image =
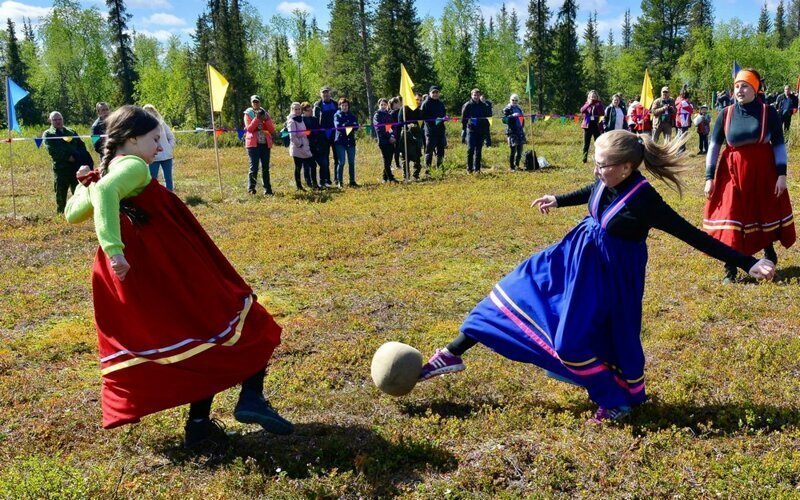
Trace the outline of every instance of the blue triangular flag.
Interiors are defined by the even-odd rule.
[[[7,98],[10,102],[9,109],[9,128],[18,132],[21,133],[21,130],[17,121],[15,109],[15,105],[24,98],[29,95],[29,92],[23,89],[18,85],[9,77],[7,77]]]
[[[244,129],[237,129],[237,131],[238,139],[241,140],[245,134],[246,133]]]
[[[333,129],[325,129],[325,134],[327,139],[330,139],[331,135],[333,131]]]
[[[737,62],[735,60],[733,61],[732,78],[734,79],[737,77],[736,76],[741,69]]]
[[[44,140],[40,137],[34,137],[34,139],[33,139],[36,145],[37,149],[39,149],[40,148],[43,141]]]

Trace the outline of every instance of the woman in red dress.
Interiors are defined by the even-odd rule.
[[[734,85],[735,103],[723,109],[716,120],[706,160],[706,175],[705,192],[707,199],[704,216],[704,228],[710,235],[750,256],[764,249],[765,258],[777,264],[777,256],[772,242],[779,241],[786,249],[795,242],[796,236],[791,205],[786,182],[787,156],[781,121],[777,111],[756,97],[763,86],[758,72],[752,69],[743,69],[736,75]],[[732,283],[737,277],[737,269],[726,264],[726,274],[723,282]],[[723,142],[726,146],[718,163],[717,159]]]
[[[189,417],[185,427],[185,445],[191,449],[208,443],[221,444],[227,435],[209,415],[214,394],[241,383],[243,387],[233,416],[240,422],[257,423],[270,433],[291,434],[293,425],[278,415],[263,396],[263,381],[268,360],[279,343],[281,329],[196,220],[183,201],[147,176],[148,164],[160,149],[158,121],[140,107],[123,106],[108,118],[105,152],[100,171],[89,172],[87,167],[78,172],[82,185],[70,201],[65,216],[74,223],[93,217],[99,245],[92,272],[93,299],[101,362],[103,426],[107,429],[138,421],[147,414],[190,403]]]

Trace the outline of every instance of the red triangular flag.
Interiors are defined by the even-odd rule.
[[[218,137],[220,137],[222,135],[223,131],[222,129],[216,129],[215,131],[215,135]]]

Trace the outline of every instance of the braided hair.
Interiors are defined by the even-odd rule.
[[[106,131],[107,135],[104,146],[104,152],[100,167],[101,176],[107,173],[109,165],[116,155],[117,149],[123,145],[127,139],[142,136],[159,126],[159,121],[151,114],[140,107],[131,105],[124,105],[109,115],[106,121],[107,126]]]

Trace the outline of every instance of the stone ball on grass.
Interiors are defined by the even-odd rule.
[[[423,364],[422,354],[416,349],[406,344],[394,341],[385,343],[375,352],[371,365],[371,375],[374,383],[381,391],[392,396],[402,396],[411,392],[417,383]]]

